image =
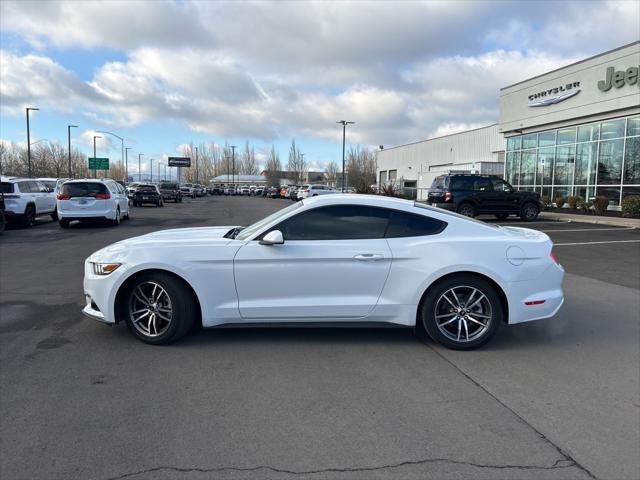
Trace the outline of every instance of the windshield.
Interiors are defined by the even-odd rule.
[[[239,240],[244,240],[250,237],[265,226],[275,222],[279,219],[287,215],[291,212],[301,207],[302,207],[302,203],[295,203],[274,213],[243,229],[234,237]]]

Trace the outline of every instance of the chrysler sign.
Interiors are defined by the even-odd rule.
[[[529,103],[528,104],[529,107],[541,107],[556,104],[561,102],[576,95],[580,92],[580,82],[573,82],[532,94],[528,96]]]

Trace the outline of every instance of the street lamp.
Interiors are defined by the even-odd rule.
[[[305,153],[300,153],[301,158],[301,162],[299,166],[300,168],[300,176],[301,178],[303,173],[304,167],[303,169],[304,163],[304,159]],[[300,181],[302,181],[305,179],[300,178]]]
[[[105,131],[97,131],[97,133],[101,133],[111,135],[117,138],[121,141],[121,162],[124,162],[124,139],[118,135],[111,132]],[[125,172],[126,174],[126,170],[125,168]]]
[[[94,178],[97,178],[97,171],[96,164],[97,166],[96,153],[96,139],[98,138],[102,138],[104,137],[94,135],[93,138],[93,147],[94,167]]]
[[[128,183],[129,179],[128,174],[128,151],[134,149],[131,147],[125,147],[125,183]]]
[[[199,183],[198,178],[198,148],[196,145],[195,150],[195,165],[196,169],[195,182],[197,184]]]
[[[35,145],[39,143],[44,141],[48,141],[48,139],[41,139],[31,143],[30,145]]]
[[[70,129],[73,128],[78,128],[78,126],[74,125],[68,125],[68,177],[72,179],[72,171],[71,150],[71,144]]]
[[[235,187],[235,148],[236,150],[237,146],[232,145],[230,146],[232,149],[232,169],[233,183]]]
[[[27,137],[27,147],[28,153],[27,151],[28,161],[28,177],[32,176],[31,156],[30,141],[30,130],[29,111],[38,111],[40,108],[26,107],[26,115]]]
[[[350,124],[354,124],[355,122],[341,120],[335,123],[342,124],[343,128],[343,134],[342,157],[342,191],[344,194],[345,184],[345,145],[346,129],[346,125]]]
[[[138,153],[138,166],[139,178],[139,182],[141,182],[141,156],[145,154]]]
[[[153,160],[151,157],[150,162],[150,183],[153,183]]]

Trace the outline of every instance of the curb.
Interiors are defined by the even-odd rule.
[[[593,224],[606,225],[640,229],[640,220],[629,218],[620,218],[604,217],[581,215],[561,214],[545,212],[540,212],[539,218],[544,219],[558,221],[564,221]]]

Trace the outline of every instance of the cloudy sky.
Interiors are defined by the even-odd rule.
[[[262,154],[274,143],[284,159],[293,137],[315,170],[341,157],[341,128],[334,122],[344,119],[357,122],[348,129],[348,143],[366,146],[390,146],[493,123],[498,119],[498,92],[501,87],[633,41],[640,38],[640,1],[529,2],[519,1],[348,2],[86,1],[0,1],[0,139],[25,143],[24,106],[40,107],[32,116],[32,139],[44,138],[66,142],[66,124],[79,124],[74,141],[88,152],[94,130],[110,130],[126,138],[134,152],[157,158],[175,154],[178,146],[191,141],[242,144],[249,139]],[[100,155],[120,158],[119,143],[99,143]]]

